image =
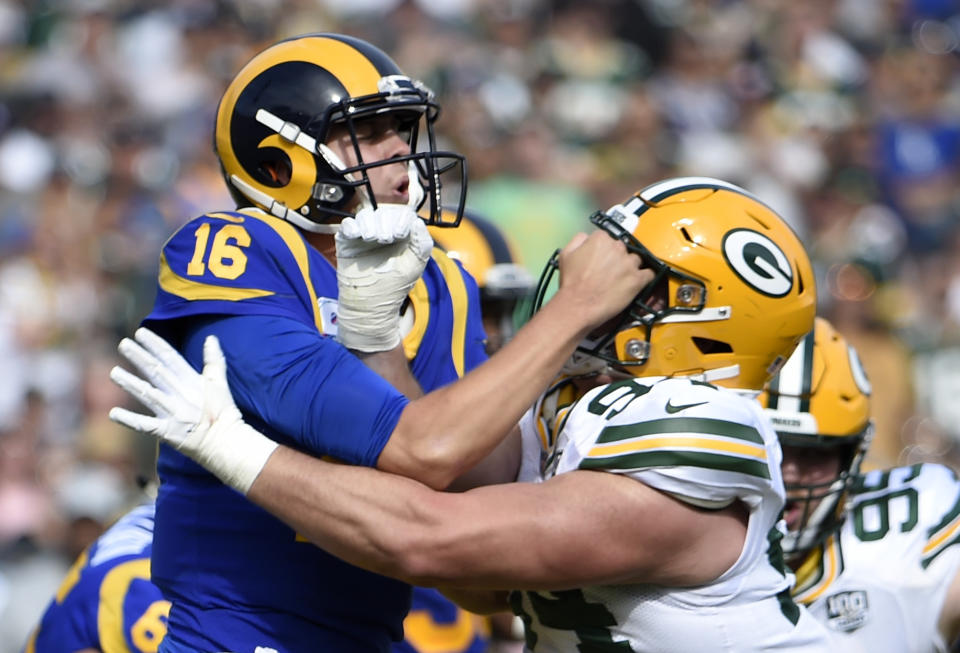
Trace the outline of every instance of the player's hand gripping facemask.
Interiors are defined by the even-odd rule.
[[[337,339],[349,349],[369,353],[393,349],[400,344],[400,308],[416,282],[420,277],[429,258],[433,243],[425,225],[409,207],[397,205],[382,205],[377,209],[362,209],[355,218],[345,218],[335,238],[338,264],[337,273],[339,291],[337,326]]]

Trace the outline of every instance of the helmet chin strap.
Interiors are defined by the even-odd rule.
[[[415,163],[412,160],[408,162],[408,200],[407,205],[415,212],[420,208],[425,198],[425,191],[419,177]]]
[[[697,380],[707,382],[735,377],[739,375],[740,371],[739,364],[734,364],[729,366],[714,368],[692,376],[690,377]]]
[[[586,376],[599,373],[610,367],[607,362],[599,358],[578,350],[575,350],[567,360],[561,369],[561,374],[570,377]]]
[[[805,552],[814,546],[820,533],[820,525],[835,512],[842,497],[843,479],[838,479],[828,488],[830,493],[822,498],[816,508],[808,515],[806,520],[797,531],[790,531],[784,537],[782,544],[784,552],[797,553]]]
[[[345,179],[352,182],[358,182],[353,173],[347,173],[343,172],[347,167],[340,157],[327,145],[323,143],[318,143],[315,149],[333,169],[343,174]],[[359,199],[359,204],[357,209],[372,208],[372,204],[366,186],[361,184],[355,187],[355,197]]]

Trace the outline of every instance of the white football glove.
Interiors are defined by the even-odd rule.
[[[337,325],[337,338],[347,348],[363,352],[387,351],[400,345],[400,307],[422,273],[430,256],[433,243],[425,224],[408,205],[380,204],[377,209],[363,208],[352,218],[344,219],[335,237],[339,294]]]
[[[194,370],[184,358],[163,339],[144,327],[135,332],[135,341],[124,337],[118,346],[119,352],[146,377],[147,382],[116,365],[109,374],[113,381],[153,412],[153,417],[114,406],[109,413],[110,419],[127,427],[158,438],[202,465],[227,485],[246,494],[268,459],[278,445],[245,423],[233,400],[226,379],[226,362],[217,338],[209,335],[204,343],[204,367],[202,375]]]

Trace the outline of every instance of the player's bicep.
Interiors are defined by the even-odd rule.
[[[595,577],[592,583],[651,583],[670,586],[692,585],[712,581],[733,565],[742,550],[746,532],[746,516],[742,505],[738,503],[721,510],[711,510],[695,507],[630,478],[604,472],[585,472],[581,471],[557,476],[544,484],[545,489],[555,492],[576,508],[576,512],[566,516],[564,526],[571,534],[569,541],[572,545],[561,564],[579,565],[587,575]]]

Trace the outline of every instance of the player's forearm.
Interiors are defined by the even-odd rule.
[[[623,508],[613,501],[611,506],[581,496],[581,487],[562,480],[556,495],[539,484],[511,484],[485,487],[463,493],[436,492],[413,480],[365,468],[323,462],[287,448],[278,447],[248,491],[248,498],[283,520],[303,536],[330,553],[354,565],[419,586],[488,590],[525,589],[568,589],[593,581],[615,582],[633,572],[638,559],[653,559],[615,533],[624,529],[613,516]],[[596,543],[610,538],[611,555],[596,556]]]
[[[520,428],[518,424],[507,437],[498,444],[494,451],[481,460],[478,464],[455,479],[446,489],[453,492],[461,492],[471,489],[484,486],[511,482],[516,480],[519,472],[522,453]]]
[[[509,610],[509,592],[502,590],[470,590],[455,588],[439,588],[442,593],[449,599],[465,609],[476,614],[491,615],[504,612]]]
[[[602,472],[572,472],[539,484],[518,483],[483,487],[463,493],[435,492],[417,481],[365,468],[327,463],[283,447],[275,451],[248,492],[248,498],[275,515],[328,552],[365,569],[422,586],[494,590],[519,589],[559,590],[598,584],[651,583],[672,586],[691,586],[712,580],[729,568],[741,553],[746,530],[746,517],[740,507],[708,512],[685,504],[629,478]],[[597,555],[598,542],[603,542],[603,555]]]
[[[628,253],[623,243],[598,230],[589,236],[582,234],[575,237],[559,255],[561,274],[560,288],[548,304],[495,356],[455,384],[429,394],[407,406],[377,462],[378,468],[409,476],[436,488],[444,487],[492,450],[502,439],[557,373],[585,334],[593,327],[618,314],[653,277],[652,271],[639,267],[641,262],[637,255]]]
[[[442,518],[453,519],[453,514],[428,514],[432,496],[440,494],[411,479],[370,469],[326,462],[282,446],[273,453],[247,493],[247,498],[270,512],[296,530],[298,534],[347,562],[374,572],[422,585],[415,569],[412,542],[415,538],[431,533]]]
[[[420,480],[433,488],[445,488],[452,480],[471,468],[498,445],[555,376],[590,327],[582,315],[576,315],[576,299],[557,294],[500,352],[456,383],[426,395],[408,405],[378,462],[378,468]]]
[[[413,480],[365,468],[324,462],[280,446],[269,459],[246,497],[283,520],[299,534],[334,555],[354,565],[419,586],[490,590],[521,588],[567,589],[596,576],[598,563],[604,580],[610,578],[604,556],[584,555],[587,549],[595,554],[596,538],[576,535],[576,527],[571,528],[568,513],[580,511],[542,501],[543,496],[533,484],[513,484],[481,488],[461,494],[436,492]],[[610,512],[599,507],[591,512]]]
[[[438,492],[408,478],[359,467],[324,462],[282,446],[274,452],[247,493],[247,497],[291,526],[297,533],[332,554],[356,566],[419,586],[505,590],[514,586],[519,571],[526,582],[531,576],[546,583],[550,575],[556,576],[560,570],[540,563],[542,548],[555,549],[558,540],[550,535],[549,519],[537,515],[553,511],[531,509],[529,492],[533,485],[515,484],[483,488],[465,493]],[[503,502],[505,495],[494,488],[511,488],[506,495],[518,496],[522,508],[517,512]]]
[[[350,352],[359,358],[371,369],[382,377],[408,398],[415,399],[422,396],[423,391],[411,372],[402,344],[390,350],[370,353],[354,351]]]

